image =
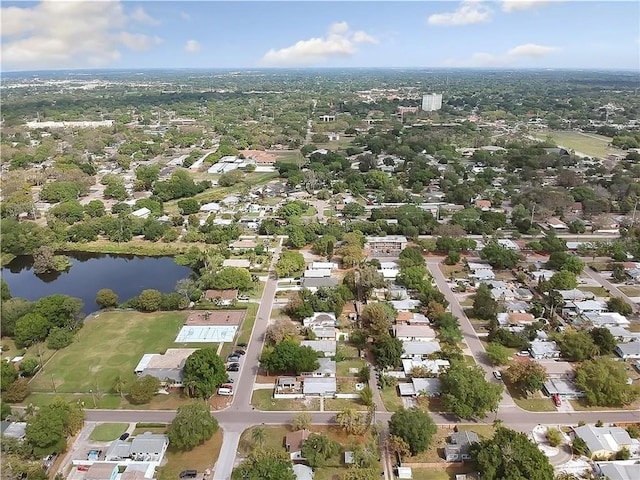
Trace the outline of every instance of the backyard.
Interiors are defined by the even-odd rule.
[[[192,450],[185,452],[170,448],[167,450],[166,459],[166,464],[159,468],[159,480],[174,480],[178,478],[180,472],[187,469],[193,469],[201,473],[207,470],[211,471],[218,457],[222,443],[223,433],[221,429],[211,438]]]

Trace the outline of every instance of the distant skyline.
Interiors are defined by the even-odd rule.
[[[47,0],[37,2],[3,1],[1,12],[1,71],[102,68],[127,69],[170,68],[359,67],[449,68],[454,67],[501,68],[610,69],[640,70],[640,1],[565,1],[561,0],[443,1],[252,1],[83,1]]]

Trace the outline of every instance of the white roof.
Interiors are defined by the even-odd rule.
[[[337,267],[336,263],[330,262],[312,262],[310,269],[319,270],[329,270],[336,269]]]
[[[411,479],[413,478],[412,474],[412,470],[411,467],[399,467],[397,468],[398,474],[398,478],[401,479]]]
[[[147,215],[149,215],[151,212],[148,208],[144,207],[142,208],[141,208],[132,212],[131,214],[135,216],[140,217]]]
[[[135,373],[140,373],[144,371],[148,366],[152,358],[160,354],[144,354],[142,358],[134,370]]]
[[[405,354],[413,356],[416,355],[428,355],[436,352],[441,350],[440,344],[436,341],[402,341],[403,349]]]
[[[400,395],[403,396],[412,396],[416,394],[414,387],[412,383],[398,383],[398,387]]]
[[[405,236],[391,235],[382,237],[378,236],[372,236],[366,237],[367,243],[386,242],[394,242],[407,243],[407,239]]]
[[[337,388],[336,377],[305,377],[303,384],[303,392],[305,395],[314,394],[324,394],[329,393],[336,392]]]
[[[312,480],[314,475],[313,469],[307,465],[301,464],[293,464],[293,470],[297,480]]]
[[[219,204],[214,202],[204,204],[200,207],[200,211],[217,211],[221,208]]]
[[[304,278],[321,278],[330,277],[331,275],[331,269],[307,269],[309,270],[305,270],[303,274]]]

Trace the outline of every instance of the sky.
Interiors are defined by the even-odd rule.
[[[190,1],[46,0],[37,2],[3,1],[0,16],[1,51],[0,66],[3,71],[92,68],[249,68],[272,67],[400,67],[433,68],[441,67],[512,68],[631,69],[640,71],[640,1],[499,0],[385,1]]]

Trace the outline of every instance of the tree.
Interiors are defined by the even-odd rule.
[[[136,379],[131,385],[129,389],[129,395],[132,404],[142,404],[149,403],[151,400],[157,393],[161,386],[160,380],[150,375],[146,375]]]
[[[7,283],[4,279],[0,279],[0,289],[1,293],[0,296],[0,300],[3,302],[7,300],[11,299],[11,295],[9,287]]]
[[[417,247],[405,247],[400,254],[399,259],[399,263],[401,268],[407,268],[413,266],[425,266],[425,261],[421,249]]]
[[[233,471],[232,480],[296,480],[291,461],[288,454],[282,450],[268,449],[254,449],[244,461]]]
[[[324,466],[329,458],[337,454],[340,449],[340,444],[325,435],[317,433],[312,433],[307,439],[302,446],[301,453],[311,467],[316,468]]]
[[[298,330],[295,324],[287,319],[281,318],[270,324],[269,324],[265,332],[265,342],[275,345],[286,340],[292,340],[296,337]]]
[[[372,352],[376,360],[377,365],[382,368],[393,367],[397,367],[402,364],[401,359],[403,352],[403,344],[398,338],[392,337],[389,335],[380,335],[373,343]]]
[[[298,375],[302,372],[308,372],[316,370],[319,366],[317,359],[317,353],[310,347],[306,346],[302,346],[290,340],[287,340],[280,343],[276,344],[273,350],[264,352],[261,357],[260,361],[261,365],[267,372],[280,373],[294,373]]]
[[[27,378],[19,378],[9,385],[3,395],[3,399],[10,403],[17,403],[22,402],[31,393]]]
[[[373,407],[374,405],[373,392],[370,386],[366,385],[359,393],[359,399],[362,404],[368,407]]]
[[[144,222],[142,227],[142,231],[145,240],[153,241],[154,242],[161,238],[165,232],[167,228],[164,224],[160,222],[155,218],[149,217]]]
[[[605,327],[597,327],[592,329],[588,332],[601,355],[612,354],[617,344],[617,342],[610,330]]]
[[[188,357],[184,365],[183,372],[185,384],[189,381],[193,386],[192,390],[188,395],[208,399],[213,394],[218,386],[227,380],[227,376],[225,366],[222,360],[213,348],[204,348],[197,350]]]
[[[74,339],[74,332],[66,328],[55,327],[50,330],[48,335],[46,341],[47,348],[54,350],[58,350],[64,348],[72,343]]]
[[[360,316],[360,319],[363,325],[370,333],[374,337],[389,335],[389,331],[396,317],[396,311],[390,303],[386,302],[376,302],[365,305]]]
[[[499,269],[509,269],[514,267],[520,259],[519,253],[506,247],[505,247],[494,241],[490,241],[486,245],[480,252],[480,257],[486,260],[493,267]]]
[[[612,267],[612,272],[611,277],[614,282],[620,283],[624,282],[627,278],[626,272],[624,267],[623,265],[619,263],[615,263]]]
[[[447,265],[455,265],[460,262],[461,257],[460,253],[452,250],[453,251],[449,251],[447,256],[443,262]]]
[[[18,377],[18,373],[13,364],[7,360],[2,360],[0,363],[0,387],[1,391],[5,391]]]
[[[428,449],[431,444],[432,439],[437,430],[437,427],[429,415],[416,407],[408,409],[402,408],[394,413],[389,422],[389,430],[390,434],[402,438],[407,444],[412,455],[415,455]]]
[[[2,301],[0,306],[1,310],[0,316],[1,320],[0,324],[2,336],[14,336],[16,322],[20,318],[33,310],[35,304],[23,298],[13,298]]]
[[[365,207],[357,202],[348,202],[344,207],[342,213],[347,218],[355,218],[364,215],[365,211]]]
[[[11,406],[3,401],[0,401],[0,419],[1,421],[5,421],[12,413],[12,411]]]
[[[113,385],[113,390],[119,394],[121,398],[123,398],[127,383],[123,376],[119,375],[115,378]]]
[[[15,330],[15,336],[14,338],[18,347],[23,348],[21,347],[29,346],[45,339],[51,326],[50,322],[43,316],[37,313],[28,313],[16,321]]]
[[[512,383],[525,395],[541,390],[548,377],[545,368],[537,362],[533,361],[514,362],[505,372],[507,379]]]
[[[63,419],[50,409],[41,409],[39,413],[28,420],[25,432],[25,442],[30,445],[38,456],[42,456],[56,452],[63,452],[66,447],[66,441],[64,435],[64,426]]]
[[[33,267],[34,273],[39,274],[48,273],[46,272],[56,271],[55,253],[53,249],[49,246],[39,246],[33,253]]]
[[[561,444],[563,439],[562,434],[558,429],[552,428],[547,428],[546,435],[547,442],[548,442],[550,446],[555,447],[556,447]]]
[[[567,270],[561,270],[561,271],[554,273],[549,281],[549,287],[553,290],[570,290],[576,288],[578,284],[577,278],[575,274]]]
[[[245,291],[251,288],[252,284],[250,273],[245,268],[231,267],[226,267],[222,269],[212,277],[207,288],[220,289],[218,290],[233,289],[237,289]]]
[[[562,357],[572,361],[582,361],[592,357],[598,353],[598,349],[592,337],[585,331],[580,331],[566,330],[559,341],[560,350]]]
[[[305,267],[305,260],[303,255],[299,252],[285,250],[280,256],[275,266],[276,273],[279,278],[290,277],[302,274]]]
[[[498,343],[494,342],[489,342],[485,349],[489,359],[493,365],[505,365],[509,363],[510,351],[509,349]]]
[[[38,359],[34,357],[28,357],[21,361],[19,366],[19,370],[24,376],[29,377],[33,376],[37,371],[40,366]]]
[[[105,215],[105,207],[103,202],[99,200],[93,200],[84,206],[84,213],[90,217],[95,218],[101,217]]]
[[[411,452],[409,446],[405,440],[401,437],[396,435],[389,435],[386,441],[387,448],[392,452],[396,454],[401,458],[410,454]]]
[[[96,302],[100,308],[107,308],[116,307],[118,304],[118,298],[117,294],[110,289],[104,288],[106,289],[100,289],[97,293],[96,298]]]
[[[156,311],[160,308],[160,304],[162,299],[162,294],[158,290],[152,289],[144,289],[137,298],[137,305],[139,310],[147,312],[151,312]]]
[[[545,454],[523,433],[518,432],[499,426],[493,438],[484,440],[472,445],[470,451],[476,468],[483,479],[492,480],[508,479],[549,480],[554,479],[554,470]]]
[[[182,215],[186,215],[195,214],[199,212],[200,208],[200,203],[197,199],[193,198],[188,198],[177,201],[177,205],[179,210]]]
[[[266,437],[266,429],[262,426],[257,426],[252,429],[251,434],[251,438],[255,446],[259,448],[263,448]]]
[[[204,402],[195,402],[190,404],[179,407],[173,420],[169,426],[167,431],[167,435],[170,443],[173,447],[183,451],[188,451],[210,439],[219,428],[217,420],[211,415],[210,408],[208,404]]]
[[[303,430],[308,429],[311,425],[312,418],[310,413],[306,412],[301,412],[293,415],[292,418],[291,427],[293,431]]]
[[[362,413],[350,408],[347,408],[340,411],[336,416],[336,422],[347,434],[356,435],[363,435],[367,428],[367,425],[365,417]]]
[[[627,316],[632,315],[633,311],[632,307],[621,298],[619,297],[612,297],[607,301],[607,306],[610,311],[616,312],[622,315]]]
[[[619,407],[630,404],[640,396],[640,392],[637,386],[627,384],[627,376],[624,363],[615,361],[609,358],[599,358],[597,359],[584,361],[577,369],[575,382],[577,386],[585,392],[587,403],[596,406]]]
[[[499,308],[498,302],[492,297],[490,288],[484,283],[479,286],[473,299],[473,315],[478,318],[484,320],[494,320],[496,319]]]
[[[362,351],[366,349],[368,341],[368,336],[363,330],[357,329],[353,330],[349,336],[349,341],[358,351],[358,356],[361,356]]]
[[[502,386],[485,381],[484,370],[477,366],[469,367],[460,362],[453,362],[450,368],[440,376],[441,382],[441,395],[443,408],[463,419],[470,419],[474,417],[483,417],[490,411],[495,411],[498,406],[502,391]]]
[[[34,313],[41,315],[47,319],[52,326],[63,328],[75,329],[80,325],[80,321],[85,317],[82,311],[84,305],[81,299],[60,294],[54,294],[42,298],[35,303],[34,309]]]

